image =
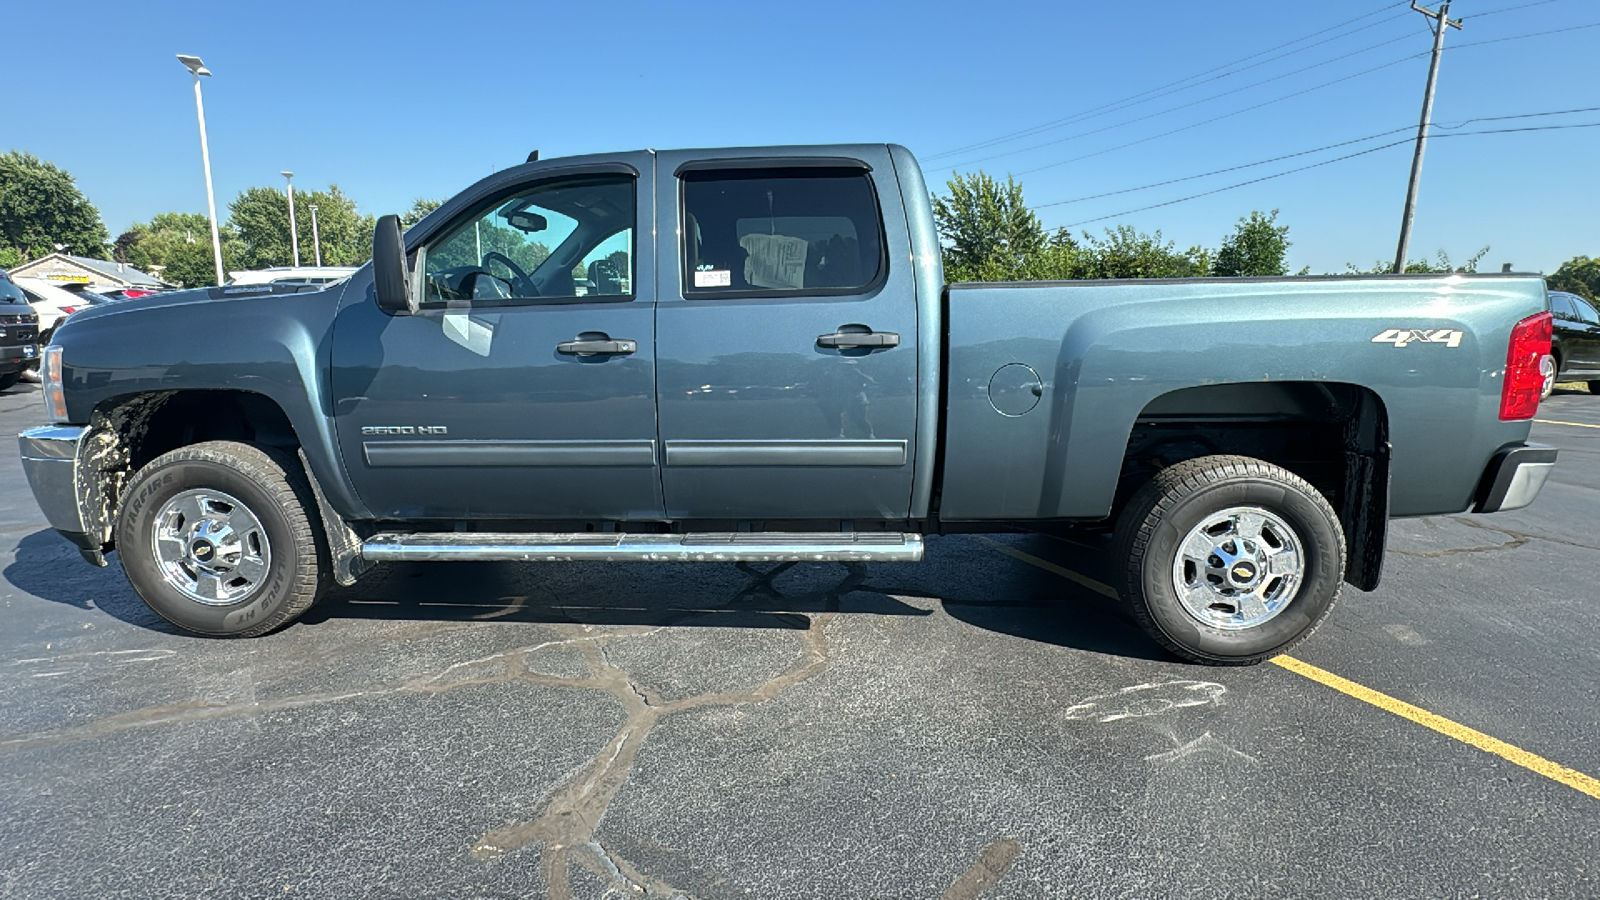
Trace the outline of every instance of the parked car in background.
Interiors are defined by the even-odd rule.
[[[280,283],[325,285],[344,280],[356,271],[357,267],[327,266],[304,266],[300,267],[273,267],[261,270],[231,272],[229,286]]]
[[[22,277],[15,279],[16,285],[20,288],[38,316],[38,328],[40,343],[48,344],[59,324],[72,314],[90,306],[114,302],[109,298],[90,290],[83,284],[68,282],[56,282],[36,278]]]
[[[18,381],[24,368],[30,364],[37,365],[38,349],[38,314],[32,309],[26,296],[4,270],[0,270],[0,390],[9,389]]]
[[[1586,381],[1590,393],[1600,393],[1600,312],[1593,303],[1578,295],[1565,292],[1551,291],[1548,295],[1553,321],[1552,353],[1555,369],[1554,382]]]
[[[129,288],[96,292],[108,300],[115,301],[131,300],[154,295],[161,292],[140,288]]]

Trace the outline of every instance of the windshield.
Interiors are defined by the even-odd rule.
[[[21,289],[5,275],[0,274],[0,302],[9,303],[24,303],[28,302]]]

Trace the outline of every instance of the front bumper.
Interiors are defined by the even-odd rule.
[[[19,371],[36,361],[38,357],[38,347],[36,343],[28,343],[19,345],[0,345],[0,374],[7,374]]]
[[[42,426],[23,432],[19,437],[21,461],[36,500],[48,523],[77,547],[90,562],[104,566],[102,539],[86,518],[83,499],[86,494],[79,476],[80,452],[88,428],[76,426]]]
[[[1531,504],[1542,488],[1556,462],[1558,451],[1555,447],[1539,444],[1525,444],[1503,449],[1492,459],[1484,474],[1473,511],[1479,513],[1488,513],[1518,509]]]

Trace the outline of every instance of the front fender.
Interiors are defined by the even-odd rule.
[[[59,328],[54,342],[63,348],[63,373],[69,422],[88,425],[96,408],[110,407],[138,395],[187,390],[226,390],[256,393],[269,399],[281,409],[295,431],[308,464],[332,506],[348,518],[368,518],[367,511],[354,494],[340,464],[328,397],[332,325],[343,283],[322,291],[290,294],[212,298],[202,292],[189,292],[174,301],[142,305],[135,301],[94,311],[98,314],[69,320]]]

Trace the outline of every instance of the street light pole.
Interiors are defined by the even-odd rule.
[[[1462,28],[1462,22],[1448,18],[1450,0],[1443,0],[1437,12],[1418,6],[1416,0],[1411,0],[1411,9],[1433,19],[1434,43],[1417,137],[1394,269],[1395,274],[1404,274],[1421,174],[1424,154],[1432,112],[1437,76],[1447,27]]]
[[[194,75],[194,88],[205,178],[217,284],[221,286],[225,279],[215,202],[201,92],[200,77],[212,75],[197,56],[178,54],[177,58]]]
[[[292,181],[293,174],[290,170],[280,172],[286,179],[287,186],[286,190],[288,202],[289,220],[290,224],[293,266],[299,267],[300,263],[298,245],[297,229]]]
[[[322,267],[322,259],[320,251],[320,237],[318,227],[317,211],[318,207],[317,204],[310,204],[313,230],[315,261],[315,266]]]

